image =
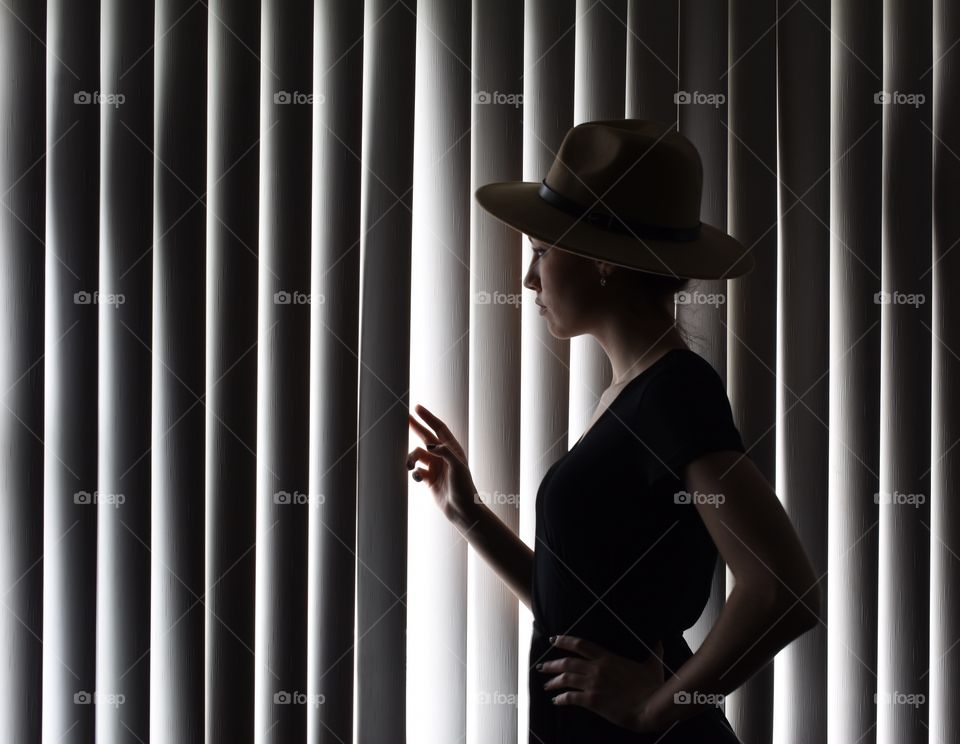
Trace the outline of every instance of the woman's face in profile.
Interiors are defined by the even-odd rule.
[[[593,260],[584,258],[530,236],[529,244],[532,254],[523,285],[536,293],[536,303],[544,309],[538,309],[553,336],[560,339],[569,338],[586,332],[585,323],[588,319],[590,308],[596,306],[600,275],[597,271]]]

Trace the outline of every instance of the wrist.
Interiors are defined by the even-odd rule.
[[[671,677],[665,678],[662,683],[650,692],[642,702],[641,713],[643,723],[648,731],[665,731],[688,715],[692,706],[688,700],[689,695],[676,688],[682,685],[679,677],[675,674]],[[679,697],[678,692],[682,693]]]
[[[641,702],[637,708],[633,723],[633,730],[638,733],[647,733],[653,731],[659,731],[662,727],[660,720],[651,704],[651,700],[649,696]]]
[[[459,530],[464,533],[470,530],[484,515],[485,506],[476,494],[466,504],[451,505],[447,511],[446,516],[449,521]]]

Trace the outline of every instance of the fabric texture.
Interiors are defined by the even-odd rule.
[[[537,662],[570,655],[568,651],[549,646],[548,636],[563,633],[594,641],[615,654],[643,661],[658,638],[663,640],[667,676],[693,654],[681,635],[700,617],[708,599],[719,553],[691,498],[684,496],[680,468],[705,453],[726,450],[745,452],[722,381],[708,361],[686,348],[668,351],[627,384],[576,445],[548,469],[537,492],[532,605],[534,619],[529,662],[530,744],[569,744],[587,742],[681,744],[687,742],[739,742],[721,710],[715,707],[673,726],[668,733],[640,734],[629,731],[580,706],[554,705],[550,700],[563,689],[543,690],[543,685],[552,675],[534,670]]]

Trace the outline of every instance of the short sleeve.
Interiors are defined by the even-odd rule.
[[[746,452],[740,434],[734,422],[730,405],[722,380],[710,364],[701,357],[683,355],[681,363],[664,368],[648,382],[638,403],[640,410],[635,411],[641,442],[636,445],[643,451],[638,453],[648,485],[666,476],[679,478],[683,466],[707,453],[728,450]]]

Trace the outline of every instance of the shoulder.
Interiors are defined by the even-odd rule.
[[[726,396],[725,385],[720,375],[709,361],[693,350],[687,349],[677,349],[664,358],[664,363],[653,369],[639,399],[639,404],[655,404],[677,399],[686,400],[699,397],[717,398],[718,392],[725,400]]]
[[[660,478],[669,475],[678,480],[684,465],[707,453],[728,450],[742,453],[746,449],[736,426],[723,380],[709,361],[693,351],[681,350],[666,363],[655,369],[631,413],[643,451],[649,454],[647,480],[651,484]]]

